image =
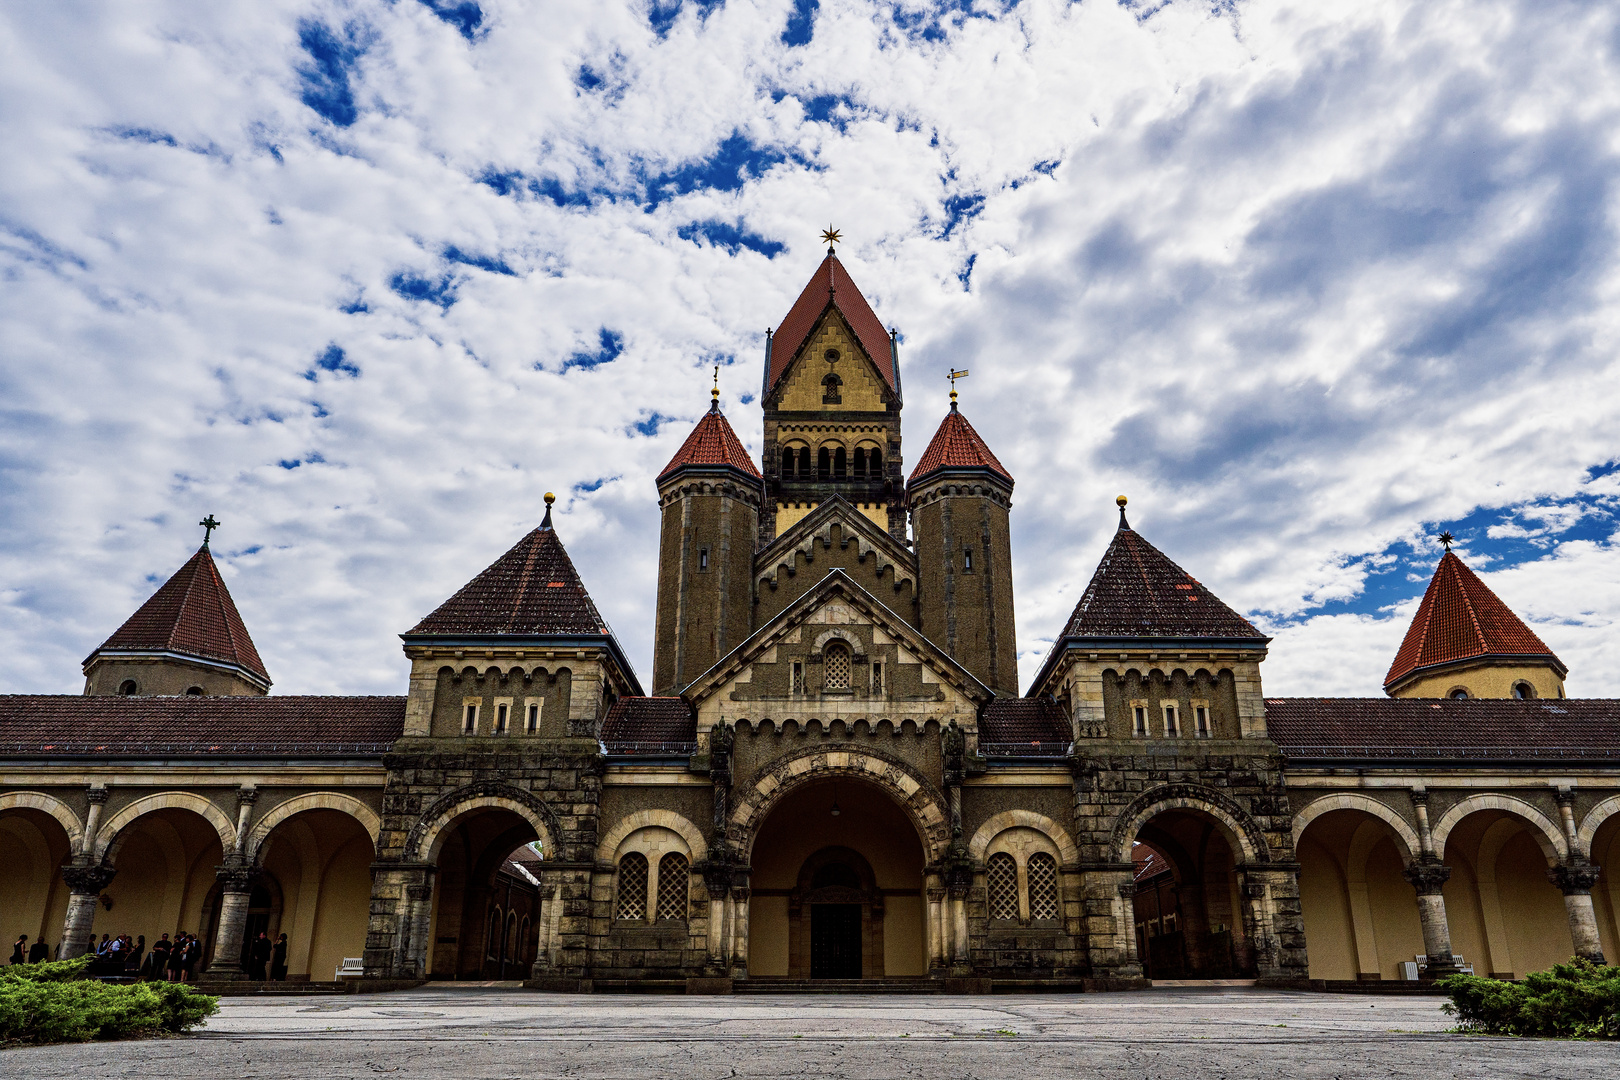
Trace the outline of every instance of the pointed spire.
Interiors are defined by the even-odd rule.
[[[1448,665],[1491,658],[1503,661],[1541,663],[1555,668],[1561,679],[1568,671],[1546,644],[1449,548],[1455,539],[1447,532],[1440,537],[1445,550],[1384,682],[1385,691],[1391,693],[1420,673]]]
[[[272,682],[211,555],[206,532],[203,546],[85,661],[86,665],[108,653],[168,652],[237,667],[248,681],[268,688]],[[210,516],[202,523],[208,532],[219,525]]]
[[[690,467],[705,468],[731,468],[756,481],[761,479],[761,474],[744,446],[719,408],[717,383],[709,409],[700,419],[674,456],[658,476],[659,483],[670,477],[679,470]]]
[[[917,484],[921,479],[942,471],[987,471],[1011,486],[1013,479],[953,402],[951,407],[919,461],[908,482],[908,486]]]
[[[555,501],[555,494],[549,491],[544,494],[543,499],[546,508],[544,514],[543,520],[539,528],[545,530],[553,530],[552,515],[552,508]]]
[[[1266,636],[1130,527],[1125,519],[1125,496],[1117,498],[1121,516],[1119,528],[1064,631],[1065,636],[1141,640],[1172,638],[1250,639],[1263,644]]]
[[[828,253],[768,343],[768,366],[764,392],[768,397],[826,312],[834,307],[849,325],[859,343],[891,390],[898,390],[893,343],[889,332],[878,318],[835,254]]]

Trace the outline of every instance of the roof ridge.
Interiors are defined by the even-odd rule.
[[[230,614],[224,602],[225,584],[206,542],[197,554],[207,553],[206,563],[210,576],[217,587],[214,592],[214,599],[233,654],[238,654],[239,648]],[[189,594],[182,602],[181,612],[183,618],[186,602],[189,598]]]
[[[1475,634],[1476,642],[1481,653],[1488,652],[1490,644],[1482,627],[1473,597],[1468,587],[1467,581],[1457,568],[1462,566],[1461,560],[1448,550],[1442,558],[1443,565],[1449,560],[1456,565],[1451,567],[1452,577],[1456,580],[1458,589]]]

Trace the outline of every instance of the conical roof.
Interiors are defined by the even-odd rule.
[[[762,476],[748,452],[726,419],[715,401],[708,412],[702,417],[674,456],[658,476],[659,481],[686,466],[711,467],[732,467],[756,479]]]
[[[890,336],[835,254],[828,253],[776,331],[770,349],[770,365],[765,382],[765,394],[772,391],[829,307],[835,307],[843,317],[891,390],[898,391],[898,377],[893,364]]]
[[[919,461],[911,476],[909,483],[916,483],[919,478],[941,470],[989,470],[1004,479],[1010,485],[1013,479],[965,417],[958,411],[955,401]]]
[[[549,506],[544,522],[415,626],[406,636],[597,636],[611,634],[584,586],[552,525]]]
[[[205,543],[187,562],[84,662],[88,664],[101,652],[161,650],[235,665],[269,685],[270,679],[255,646]]]
[[[1420,669],[1491,656],[1517,660],[1531,659],[1548,661],[1562,673],[1567,670],[1544,642],[1488,588],[1458,556],[1447,549],[1438,564],[1418,610],[1385,678],[1386,689]]]
[[[1177,638],[1252,639],[1258,643],[1268,640],[1259,630],[1127,525],[1122,508],[1120,526],[1064,631],[1065,636],[1137,639]]]

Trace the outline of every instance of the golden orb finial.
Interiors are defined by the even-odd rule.
[[[549,508],[555,501],[555,495],[551,492],[546,492],[543,497],[545,503]]]
[[[1119,495],[1116,499],[1116,503],[1119,507],[1124,508],[1128,502],[1127,496],[1123,495]]]

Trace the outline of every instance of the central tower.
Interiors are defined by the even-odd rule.
[[[776,332],[767,336],[763,387],[765,504],[760,517],[760,538],[767,543],[829,498],[839,494],[902,544],[906,538],[906,516],[901,465],[901,383],[895,334],[885,329],[831,248]]]

